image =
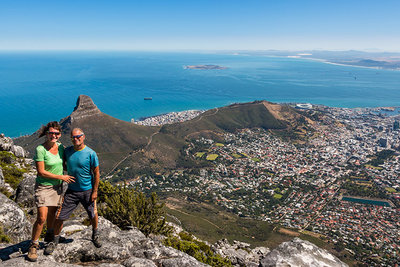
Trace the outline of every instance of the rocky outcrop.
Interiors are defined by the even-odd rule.
[[[86,264],[104,266],[166,266],[188,266],[208,266],[199,262],[192,257],[184,253],[172,248],[163,246],[158,238],[148,238],[137,229],[133,229],[126,231],[121,230],[110,222],[100,216],[99,225],[100,236],[104,246],[100,248],[96,248],[91,241],[92,228],[82,225],[83,216],[66,222],[63,232],[66,238],[65,242],[58,245],[54,253],[50,256],[43,256],[43,249],[40,249],[38,253],[39,257],[38,262],[34,265],[26,261],[23,253],[15,248],[5,248],[0,253],[4,266],[73,266],[76,264]],[[26,242],[20,246],[27,246]],[[10,254],[5,255],[6,251]]]
[[[223,239],[216,242],[216,244],[212,246],[213,251],[218,254],[222,255],[222,256],[227,258],[231,261],[233,266],[252,266],[256,267],[259,266],[260,260],[271,251],[267,248],[263,247],[258,247],[250,250],[250,244],[242,242],[236,241],[233,242],[232,246],[227,239]]]
[[[12,139],[8,137],[5,137],[4,134],[0,134],[0,151],[8,151],[14,154],[15,156],[20,157],[26,157],[27,155],[26,151],[20,146],[14,145],[14,143]]]
[[[8,198],[4,195],[0,193],[0,224],[3,228],[4,233],[8,236],[15,242],[20,242],[29,239],[31,234],[32,226],[25,215],[24,211],[13,201]]]
[[[36,175],[33,173],[26,173],[22,175],[24,176],[24,178],[20,183],[17,188],[15,195],[15,201],[23,207],[29,209],[31,209],[35,207],[34,197],[35,189],[34,190],[36,179]]]
[[[307,241],[297,238],[293,240],[288,242],[284,242],[275,249],[268,254],[265,258],[261,260],[260,266],[265,267],[278,267],[282,266],[289,267],[305,267],[314,266],[316,267],[321,266],[342,267],[349,266],[342,262],[335,256]]]
[[[80,95],[78,98],[76,105],[73,112],[71,113],[70,117],[72,123],[74,120],[78,120],[81,119],[95,115],[101,114],[101,112],[97,107],[89,96],[84,95]]]

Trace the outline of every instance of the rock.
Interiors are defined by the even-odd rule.
[[[349,265],[342,262],[335,256],[307,241],[301,240],[300,238],[296,238],[291,241],[282,243],[282,244],[268,254],[265,258],[261,260],[260,265],[262,267],[273,267],[284,266],[291,267],[289,266],[298,267],[320,266],[331,267],[344,267]]]
[[[250,244],[242,242],[236,241],[233,242],[232,246],[227,239],[222,239],[218,241],[211,248],[218,254],[229,259],[234,266],[258,266],[261,258],[269,252],[269,248],[260,247],[250,250]]]
[[[127,231],[123,231],[104,218],[99,217],[99,233],[103,244],[101,248],[96,248],[91,241],[91,236],[92,232],[91,227],[82,226],[82,217],[78,216],[72,220],[66,221],[63,231],[63,235],[67,240],[63,243],[59,243],[52,255],[48,256],[43,256],[43,248],[38,251],[39,258],[38,263],[41,265],[46,263],[46,267],[51,266],[77,266],[72,264],[97,265],[105,267],[130,266],[147,266],[151,267],[158,266],[208,266],[199,262],[192,257],[182,252],[163,245],[156,239],[149,238],[135,228]],[[19,250],[24,245],[18,244],[2,249],[0,254],[5,266],[21,266],[36,266],[26,261]],[[8,254],[4,252],[2,251],[8,251]]]
[[[84,95],[80,95],[78,98],[76,105],[73,112],[72,112],[70,116],[71,122],[82,119],[86,117],[91,117],[91,116],[100,114],[101,112],[93,102],[91,98],[88,96]]]
[[[130,267],[157,267],[157,265],[153,262],[150,260],[145,259],[141,258],[131,257],[129,258],[123,262],[123,266]]]
[[[34,201],[35,188],[34,190],[36,179],[36,175],[32,173],[27,173],[23,174],[24,179],[21,181],[17,188],[15,201],[19,204],[26,208],[31,209],[35,207],[35,199]]]
[[[5,234],[11,238],[15,242],[20,242],[24,240],[30,239],[31,234],[32,226],[25,215],[24,211],[14,202],[8,198],[4,195],[0,193],[0,224],[3,228]]]
[[[13,140],[9,137],[5,137],[4,134],[0,134],[0,151],[8,151],[14,154],[15,156],[20,157],[25,157],[27,156],[27,152],[20,146],[15,146]]]
[[[83,266],[73,264],[69,264],[54,262],[44,257],[39,258],[37,262],[30,262],[25,259],[25,258],[26,257],[21,255],[19,258],[16,258],[8,260],[4,262],[0,262],[0,266],[9,267],[18,267],[22,266],[31,267],[29,266],[35,267],[39,266],[54,267],[81,267]],[[120,266],[122,265],[118,265],[116,266]]]
[[[13,195],[15,191],[14,190],[9,184],[5,182],[5,180],[3,172],[1,166],[0,169],[0,187],[4,189],[10,193],[10,195]]]
[[[11,151],[16,157],[20,157],[25,158],[27,155],[26,151],[20,146],[14,145],[13,145],[11,149]]]
[[[1,166],[0,168],[0,187],[4,186],[5,182],[3,172]]]

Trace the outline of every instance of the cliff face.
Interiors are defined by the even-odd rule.
[[[94,103],[90,97],[85,95],[80,95],[77,100],[76,105],[72,113],[67,117],[62,120],[61,121],[61,125],[63,126],[64,130],[70,130],[71,125],[75,122],[79,123],[79,121],[90,118],[96,121],[96,117],[99,117],[102,113]]]

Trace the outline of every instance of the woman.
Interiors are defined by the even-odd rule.
[[[35,200],[37,208],[37,218],[33,226],[31,244],[28,251],[28,260],[33,261],[37,261],[37,250],[39,247],[39,238],[47,218],[47,226],[46,241],[51,240],[56,211],[61,201],[62,187],[62,182],[64,181],[70,183],[74,181],[74,177],[67,175],[63,175],[63,168],[64,146],[58,141],[61,136],[61,128],[58,122],[52,121],[42,128],[39,137],[46,136],[45,142],[37,147],[34,159],[36,163],[37,173],[35,188]]]

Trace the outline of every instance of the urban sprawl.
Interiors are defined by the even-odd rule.
[[[392,117],[383,113],[384,109],[351,109],[314,106],[301,112],[319,117],[308,125],[311,129],[304,134],[303,142],[294,142],[262,129],[244,129],[235,133],[224,134],[223,143],[203,138],[191,142],[184,152],[194,160],[210,162],[212,167],[180,170],[166,174],[146,176],[133,180],[130,184],[146,192],[179,192],[203,200],[211,201],[240,216],[250,217],[274,223],[286,228],[312,233],[334,244],[338,251],[344,250],[358,260],[371,265],[393,266],[400,261],[400,152],[400,137],[399,116],[392,111]],[[166,114],[151,120],[169,123],[183,119],[178,114]]]

